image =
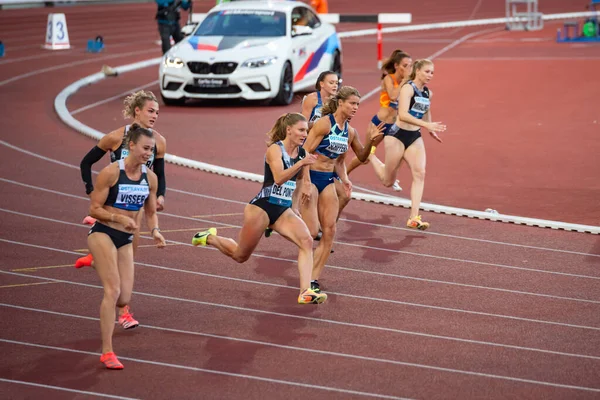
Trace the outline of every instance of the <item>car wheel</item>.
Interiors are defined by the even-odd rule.
[[[185,104],[186,98],[184,97],[177,99],[173,99],[165,97],[164,97],[161,92],[161,97],[164,104],[168,106],[181,106]]]
[[[332,60],[331,68],[330,70],[336,73],[337,73],[338,77],[342,78],[342,72],[341,55],[339,51],[340,50],[336,50],[333,55]]]
[[[293,73],[292,68],[289,62],[286,62],[283,69],[280,83],[279,87],[279,91],[277,95],[273,100],[273,104],[280,105],[288,105],[292,102],[293,96]]]

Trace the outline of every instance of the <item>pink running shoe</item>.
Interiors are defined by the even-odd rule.
[[[120,315],[118,319],[118,323],[126,330],[136,328],[139,324],[139,322],[133,318],[133,314],[130,311],[130,310],[129,306],[125,306],[124,310],[125,312],[121,315]]]

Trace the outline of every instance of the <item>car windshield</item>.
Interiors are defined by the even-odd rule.
[[[281,12],[266,10],[225,10],[211,13],[204,19],[194,34],[194,36],[241,36],[264,37],[277,37],[286,35],[286,22],[285,13]]]

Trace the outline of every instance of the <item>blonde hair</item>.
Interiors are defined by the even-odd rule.
[[[406,77],[404,81],[413,80],[416,78],[416,74],[418,70],[422,69],[425,65],[433,65],[432,61],[428,59],[420,59],[418,60],[417,60],[413,63],[412,70],[407,79]]]
[[[135,119],[135,109],[138,108],[141,110],[143,108],[147,101],[153,101],[158,102],[156,96],[150,91],[141,90],[126,97],[124,101],[124,105],[123,114],[124,118],[130,118]]]
[[[297,123],[301,121],[307,121],[306,117],[302,114],[298,113],[287,113],[279,117],[270,131],[266,134],[268,138],[267,146],[273,145],[272,144],[285,139],[287,135],[287,127],[293,126]]]
[[[340,100],[344,101],[348,100],[352,96],[361,97],[359,92],[356,88],[349,86],[342,86],[334,96],[327,100],[322,109],[322,116],[335,113],[337,110]]]

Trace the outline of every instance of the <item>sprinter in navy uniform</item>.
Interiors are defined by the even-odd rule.
[[[316,293],[310,289],[310,281],[313,262],[313,241],[305,224],[299,216],[298,210],[292,210],[293,196],[302,196],[306,202],[308,194],[296,191],[296,177],[307,172],[303,167],[313,164],[317,157],[313,155],[306,155],[301,146],[307,136],[308,126],[306,118],[300,113],[290,113],[280,116],[268,134],[268,147],[265,158],[264,184],[261,190],[245,208],[243,225],[237,242],[229,238],[218,236],[216,227],[197,233],[192,240],[192,244],[196,246],[212,245],[227,256],[240,263],[247,261],[257,246],[266,228],[270,228],[298,246],[298,266],[300,278],[300,293],[298,299],[298,304],[320,304],[328,298],[325,293]]]
[[[323,116],[315,122],[303,146],[307,153],[317,153],[317,162],[311,166],[309,176],[305,176],[302,183],[302,187],[308,186],[311,192],[309,200],[302,205],[301,212],[302,217],[307,225],[313,238],[317,236],[319,225],[322,231],[322,237],[315,251],[311,288],[316,292],[320,291],[319,279],[331,251],[336,229],[336,223],[339,206],[339,202],[334,183],[337,175],[345,189],[346,195],[350,196],[352,185],[348,178],[344,161],[347,152],[350,147],[363,163],[369,155],[371,146],[381,140],[383,123],[376,127],[372,124],[369,125],[367,147],[362,145],[354,128],[350,126],[348,122],[357,111],[360,100],[360,94],[354,87],[344,86],[335,95],[326,102],[322,110]]]
[[[425,230],[431,225],[421,220],[419,213],[420,205],[424,189],[426,158],[424,142],[420,131],[421,127],[427,129],[435,140],[443,142],[437,133],[446,131],[446,126],[438,122],[431,122],[431,103],[432,93],[426,85],[433,78],[434,66],[430,60],[422,59],[414,62],[411,73],[402,85],[399,97],[398,115],[395,123],[386,133],[384,138],[385,154],[384,175],[378,175],[382,183],[387,187],[391,187],[396,180],[397,171],[403,158],[410,168],[413,181],[411,187],[411,212],[406,225],[410,228]]]
[[[137,216],[143,208],[145,212],[147,224],[151,229],[151,233],[158,247],[165,247],[165,241],[159,229],[156,205],[157,177],[153,172],[147,169],[146,164],[152,155],[155,144],[154,133],[135,124],[129,130],[127,146],[128,153],[127,157],[109,165],[100,172],[94,190],[91,194],[91,203],[89,213],[96,221],[88,234],[88,246],[95,260],[95,268],[102,282],[104,294],[100,309],[102,348],[101,362],[109,369],[123,369],[123,365],[118,360],[113,350],[112,337],[116,315],[115,306],[122,308],[128,307],[132,294],[134,277],[132,240],[134,231],[138,229]]]
[[[166,186],[164,163],[164,158],[166,151],[166,139],[153,129],[159,114],[159,106],[155,95],[149,91],[140,90],[126,97],[124,101],[123,117],[133,119],[132,123],[152,131],[156,143],[150,157],[146,163],[147,168],[151,168],[156,174],[158,180],[157,197],[157,210],[162,211],[164,206]],[[130,125],[125,125],[103,136],[95,147],[89,151],[82,160],[80,166],[82,179],[85,185],[86,192],[89,196],[94,190],[92,178],[92,166],[104,157],[106,152],[110,152],[111,162],[126,158],[129,152],[127,143]],[[130,309],[127,307],[119,309],[119,324],[125,329],[132,329],[139,325],[138,321],[134,319]],[[93,257],[91,253],[76,260],[75,267],[80,268],[93,265]],[[139,228],[134,232],[133,241],[133,250],[135,255],[139,240]],[[141,225],[142,213],[138,213],[137,227]],[[87,221],[92,217],[86,217]]]

